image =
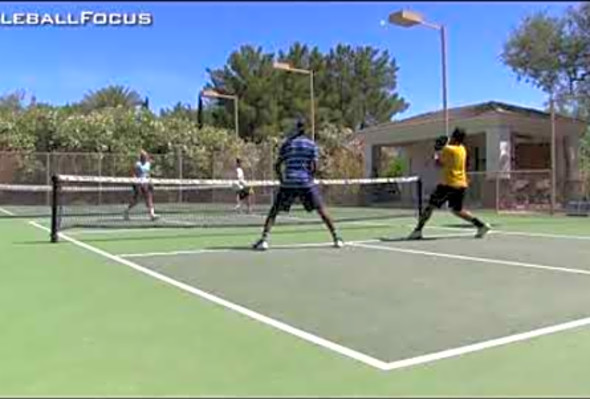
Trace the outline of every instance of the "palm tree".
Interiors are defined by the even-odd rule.
[[[117,107],[132,108],[138,106],[143,105],[144,101],[141,97],[138,92],[120,85],[113,85],[100,89],[96,91],[92,91],[85,95],[80,104],[85,110],[89,111],[102,108],[113,107]]]

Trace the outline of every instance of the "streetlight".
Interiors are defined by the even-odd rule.
[[[311,130],[312,140],[315,140],[315,118],[314,95],[314,74],[313,70],[309,70],[294,68],[289,64],[284,62],[275,62],[273,66],[275,69],[282,70],[295,73],[305,74],[310,76],[310,88],[311,110]]]
[[[389,22],[392,24],[404,27],[411,27],[415,25],[422,25],[429,28],[435,29],[440,31],[441,38],[442,66],[442,86],[443,106],[445,125],[445,131],[448,138],[449,135],[449,120],[448,105],[447,83],[448,79],[447,72],[447,62],[446,39],[446,30],[445,26],[426,22],[421,15],[415,12],[404,10],[389,14]]]
[[[223,94],[211,89],[201,91],[200,96],[203,97],[215,98],[228,99],[234,101],[234,116],[235,130],[236,138],[239,138],[238,110],[238,96],[234,95],[229,95]]]

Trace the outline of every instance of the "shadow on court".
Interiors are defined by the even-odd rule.
[[[142,232],[142,228],[138,228],[136,232],[118,233],[115,229],[111,230],[113,234],[109,234],[109,229],[105,228],[103,233],[89,233],[79,234],[74,231],[70,232],[64,230],[64,234],[88,243],[131,241],[159,241],[168,239],[183,238],[226,238],[255,237],[261,234],[262,226],[258,228],[244,227],[233,228],[228,231],[215,231],[223,228],[217,227],[200,228],[190,227],[181,228],[182,232],[176,232],[169,228],[169,234],[165,234],[165,228],[161,228],[163,232]],[[271,235],[304,235],[310,233],[316,233],[328,230],[323,225],[318,224],[313,228],[292,228],[285,229],[284,226],[276,226]],[[391,229],[396,227],[393,223],[391,226],[383,225],[373,225],[347,224],[344,223],[338,226],[339,231],[365,231]],[[41,240],[21,241],[17,241],[13,244],[30,244],[49,243],[49,237],[46,241]],[[103,234],[110,237],[96,237]]]
[[[426,242],[442,240],[454,240],[474,238],[475,232],[474,231],[473,235],[461,234],[463,235],[451,235],[453,234],[446,235],[438,235],[428,236],[426,233],[423,238],[419,239],[408,239],[407,236],[403,237],[380,237],[378,241],[385,242]]]

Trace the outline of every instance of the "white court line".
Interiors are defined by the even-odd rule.
[[[238,249],[225,248],[213,249],[180,250],[179,251],[159,252],[136,253],[124,254],[117,254],[115,255],[124,258],[148,257],[157,256],[168,256],[209,253],[220,253],[239,252],[243,253],[246,249],[246,247]],[[273,248],[281,248],[285,249],[324,247],[332,247],[334,242],[322,242],[320,243],[311,243],[287,244],[271,245],[269,251]],[[379,242],[379,239],[373,239],[371,240],[363,240],[359,241],[345,242],[345,246],[347,245],[368,243]],[[254,253],[257,252],[253,250],[250,252]]]
[[[515,231],[497,230],[492,227],[489,233],[501,234],[504,235],[513,235],[534,237],[551,238],[565,239],[586,240],[590,240],[590,236],[563,235],[555,234],[537,233],[521,232]],[[428,226],[426,228],[441,230],[454,230],[452,231],[460,230],[464,230],[464,228],[456,227],[429,226]]]
[[[224,249],[199,249],[197,250],[184,250],[165,252],[154,252],[138,253],[118,254],[114,255],[123,258],[151,257],[164,256],[187,255],[195,254],[212,253],[225,253],[232,252],[238,250]]]
[[[590,317],[563,323],[526,332],[498,338],[469,345],[441,351],[424,355],[388,363],[386,367],[386,371],[403,368],[463,355],[491,348],[527,340],[542,336],[590,325]]]
[[[12,212],[7,210],[7,209],[0,207],[0,212],[5,214],[9,216],[16,216],[15,213]]]
[[[243,252],[246,248],[235,249],[225,248],[221,248],[217,249],[214,248],[210,249],[205,249],[185,250],[158,252],[132,253],[115,255],[125,258],[149,257],[162,256],[169,256],[198,254],[211,253],[220,253]],[[333,242],[324,242],[320,243],[283,244],[269,246],[271,251],[274,248],[281,248],[285,249],[294,248],[332,247]],[[473,234],[469,234],[464,234],[432,235],[428,238],[449,238],[473,236]],[[382,239],[372,239],[368,240],[360,240],[348,242],[345,242],[345,245],[372,243],[382,242]]]
[[[139,233],[137,232],[154,231],[158,231],[163,232],[175,229],[171,226],[172,227],[164,227],[132,228],[119,229],[115,228],[93,229],[86,229],[72,230],[67,234],[72,236],[79,235],[87,234],[92,235],[97,234],[112,234],[132,232]]]
[[[163,282],[195,295],[241,314],[262,323],[275,328],[322,347],[329,349],[342,355],[356,360],[381,370],[387,370],[388,363],[336,343],[317,336],[261,314],[247,308],[201,290],[139,265],[119,256],[111,254],[100,249],[79,241],[64,234],[60,233],[60,238],[96,254],[129,267]],[[49,229],[35,222],[31,221],[29,223],[35,227],[49,232]]]
[[[418,255],[423,255],[433,257],[447,258],[474,262],[485,263],[499,264],[518,267],[545,270],[576,274],[590,275],[590,271],[586,270],[552,266],[504,260],[487,258],[475,257],[462,255],[433,252],[387,246],[374,245],[359,243],[351,243],[350,245],[360,247],[393,252],[406,253]]]
[[[386,371],[408,367],[458,356],[512,343],[523,341],[542,336],[590,325],[590,318],[585,318],[499,338],[410,358],[391,362],[385,362],[293,327],[285,323],[273,319],[205,292],[129,261],[120,257],[86,244],[60,233],[62,238],[78,246],[114,261],[130,267],[138,271],[200,297],[237,312],[258,321],[298,337],[302,339],[356,360],[381,370]],[[49,231],[49,229],[31,220],[30,224],[45,231]]]

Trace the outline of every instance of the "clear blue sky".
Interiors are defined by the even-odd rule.
[[[112,84],[127,85],[150,97],[152,109],[172,106],[178,101],[194,104],[196,95],[207,79],[205,70],[222,66],[231,52],[244,44],[258,44],[268,51],[284,50],[295,41],[316,45],[324,52],[339,43],[369,45],[388,50],[397,59],[399,67],[399,92],[411,105],[408,111],[397,117],[405,117],[439,108],[441,103],[440,74],[440,41],[436,31],[422,27],[404,28],[379,24],[391,12],[404,8],[421,12],[429,21],[447,24],[448,29],[449,95],[450,107],[492,100],[503,101],[525,106],[542,107],[545,100],[544,94],[526,83],[518,83],[515,76],[499,59],[503,43],[509,33],[528,12],[545,9],[554,14],[560,15],[570,3],[513,2],[495,3],[426,2],[290,3],[139,2],[135,3],[2,3],[1,12],[10,13],[20,11],[58,13],[78,12],[82,10],[121,12],[152,12],[155,23],[149,27],[108,28],[92,26],[82,28],[28,27],[0,27],[0,44],[3,56],[0,65],[0,94],[22,88],[35,95],[39,101],[61,104],[79,100],[89,90]]]

